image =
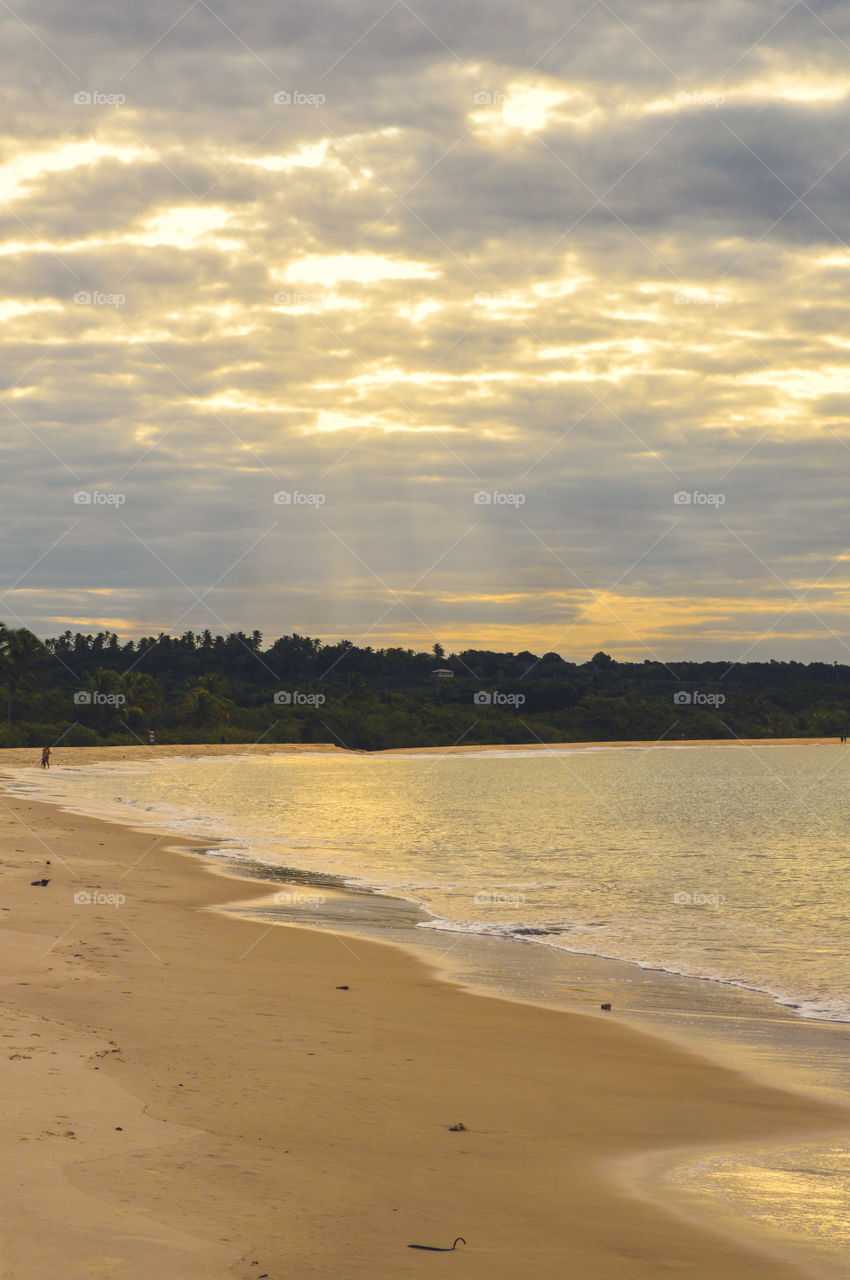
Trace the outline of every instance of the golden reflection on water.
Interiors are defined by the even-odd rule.
[[[727,1225],[752,1226],[820,1257],[829,1265],[846,1265],[850,1252],[850,1146],[835,1144],[828,1146],[808,1146],[705,1158],[669,1172],[664,1181],[694,1205],[716,1218],[721,1213]]]
[[[850,752],[804,747],[745,749],[721,745],[713,748],[599,749],[542,756],[517,750],[495,755],[395,757],[332,756],[226,757],[201,760],[170,758],[159,765],[70,769],[26,782],[74,797],[73,803],[111,803],[110,816],[164,822],[183,833],[228,839],[249,855],[277,866],[341,876],[361,886],[375,886],[425,905],[438,929],[495,936],[543,937],[547,944],[630,961],[670,972],[723,979],[778,996],[810,1017],[850,1018],[850,950],[846,947],[850,896]]]

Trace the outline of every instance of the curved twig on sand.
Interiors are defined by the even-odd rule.
[[[408,1246],[409,1248],[430,1251],[436,1251],[447,1252],[454,1251],[458,1242],[466,1244],[464,1237],[456,1237],[451,1247],[435,1246],[416,1244],[412,1244]]]

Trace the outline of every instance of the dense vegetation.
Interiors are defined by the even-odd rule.
[[[816,736],[839,736],[850,728],[850,666],[818,663],[657,662],[619,663],[602,652],[580,665],[549,652],[541,656],[473,650],[447,656],[438,643],[428,654],[400,648],[374,649],[344,641],[331,645],[300,635],[284,636],[264,649],[262,634],[156,636],[123,643],[112,633],[64,635],[42,642],[27,630],[0,626],[0,687],[5,715],[0,725],[0,746],[81,745],[147,743],[152,730],[158,742],[334,742],[350,748],[371,750],[389,747],[630,739]],[[453,673],[451,678],[434,674],[439,668]]]

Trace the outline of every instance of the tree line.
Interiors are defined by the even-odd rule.
[[[401,647],[373,648],[343,640],[332,644],[297,634],[283,636],[264,646],[262,633],[157,635],[122,642],[114,632],[64,634],[42,641],[29,630],[0,625],[0,694],[6,715],[0,723],[0,746],[109,745],[156,742],[333,742],[352,749],[549,742],[751,737],[839,737],[850,728],[850,667],[835,663],[691,661],[619,662],[601,651],[583,663],[570,661],[557,654],[469,649],[448,655],[439,643],[426,652]]]

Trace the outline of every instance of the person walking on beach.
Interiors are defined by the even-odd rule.
[[[50,758],[51,750],[50,746],[44,746],[42,750],[41,763],[41,768],[50,768]]]

